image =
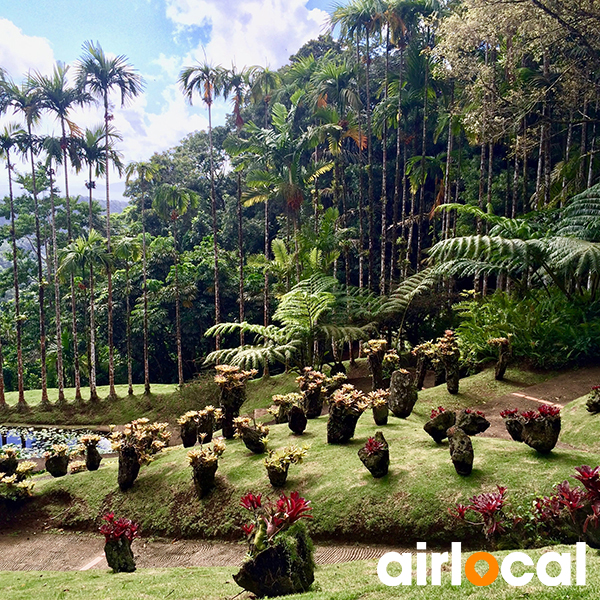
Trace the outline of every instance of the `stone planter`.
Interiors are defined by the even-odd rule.
[[[490,422],[485,417],[474,412],[467,412],[464,409],[457,414],[455,425],[464,431],[467,435],[471,436],[476,435],[485,431],[490,427]]]
[[[308,591],[314,580],[314,570],[313,547],[305,528],[295,527],[300,524],[295,524],[289,531],[278,535],[275,539],[275,543],[244,563],[238,573],[232,576],[239,586],[260,598],[299,594]],[[286,539],[278,540],[279,536]]]
[[[69,457],[65,455],[66,456],[55,455],[57,456],[52,456],[46,459],[45,463],[45,467],[49,474],[55,477],[61,477],[67,475],[68,469]]]
[[[372,409],[373,417],[376,425],[381,426],[386,425],[388,422],[389,413],[389,409],[387,405],[383,405],[381,406],[373,406]]]
[[[591,413],[600,413],[600,393],[593,391],[587,401],[586,406],[587,410]]]
[[[390,386],[390,390],[388,402],[389,408],[396,417],[401,418],[407,418],[411,413],[417,401],[417,390],[408,371],[404,370],[397,370],[392,374]]]
[[[233,420],[239,416],[239,411],[246,398],[246,394],[245,387],[237,387],[228,390],[224,388],[221,392],[221,408],[223,412],[223,417],[222,428],[223,436],[227,439],[233,439],[235,431]]]
[[[263,454],[266,450],[266,443],[262,440],[264,440],[264,434],[257,430],[252,428],[245,427],[241,436],[242,440],[247,448],[252,452],[256,454]]]
[[[213,414],[206,415],[201,415],[198,422],[197,429],[197,437],[199,442],[203,444],[211,442],[213,437],[215,426],[215,420]],[[204,437],[201,435],[204,434]]]
[[[442,361],[438,359],[434,359],[433,363],[434,371],[434,386],[436,387],[445,383],[446,383],[446,370],[444,365]]]
[[[183,447],[186,448],[193,447],[198,439],[198,430],[197,423],[192,420],[180,425],[180,434],[182,441]]]
[[[307,417],[304,411],[301,407],[295,405],[290,408],[289,412],[288,421],[288,425],[290,429],[293,433],[297,435],[301,435],[306,428],[307,424]]]
[[[218,468],[218,461],[216,460],[207,463],[195,465],[192,466],[193,478],[195,488],[198,498],[202,499],[214,489],[215,485],[215,475]]]
[[[11,457],[0,458],[0,473],[4,473],[5,475],[10,476],[14,475],[18,466],[18,461],[16,457],[10,456]]]
[[[531,419],[523,422],[522,441],[537,451],[544,454],[549,453],[555,446],[558,440],[561,428],[561,421],[560,416],[555,416],[536,419]]]
[[[372,391],[375,391],[379,389],[388,389],[384,386],[383,367],[383,361],[386,350],[385,346],[383,349],[377,352],[370,352],[367,356],[368,363],[372,381]]]
[[[289,405],[280,405],[278,408],[278,412],[275,418],[277,424],[287,423],[289,419],[289,415],[291,408]]]
[[[352,413],[348,413],[334,405],[330,403],[330,409],[329,418],[327,424],[327,442],[330,444],[340,444],[347,443],[354,435],[357,422],[360,416]]]
[[[466,476],[470,475],[472,471],[474,456],[472,444],[470,437],[459,427],[452,427],[448,432],[450,456],[456,471],[459,475]]]
[[[102,457],[99,452],[95,446],[90,446],[86,448],[85,459],[86,467],[88,471],[96,471],[99,467],[102,460]]]
[[[114,573],[125,572],[134,572],[136,569],[135,561],[131,547],[131,543],[126,537],[122,537],[117,540],[106,541],[104,549],[105,555],[108,564],[112,569]]]
[[[121,491],[125,491],[131,488],[139,473],[140,467],[139,457],[135,448],[126,446],[119,451],[118,484]]]
[[[381,431],[375,433],[375,440],[383,444],[383,447],[379,450],[369,454],[364,446],[358,451],[358,455],[361,461],[370,472],[374,478],[381,478],[388,474],[389,466],[389,447]]]
[[[519,442],[523,442],[522,436],[523,432],[523,425],[518,418],[509,417],[505,419],[505,426],[509,434],[514,441]]]
[[[424,430],[433,438],[436,443],[440,444],[447,437],[447,430],[455,424],[456,420],[456,414],[452,411],[446,411],[439,414],[424,425]]]
[[[283,467],[271,466],[267,466],[266,468],[270,483],[274,487],[284,487],[287,479],[289,467],[289,463],[286,463]]]
[[[585,509],[580,510],[575,513],[574,524],[574,529],[581,541],[585,541],[590,548],[600,549],[600,526],[596,527],[593,524],[589,523],[585,532],[583,531],[586,519],[592,512],[592,511],[588,504]]]
[[[323,398],[321,392],[321,387],[317,388],[319,389],[304,392],[304,405],[307,419],[312,419],[317,418],[321,415],[323,407]]]

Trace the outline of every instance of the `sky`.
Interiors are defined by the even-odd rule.
[[[328,11],[333,6],[331,0],[13,0],[0,0],[0,64],[15,82],[20,82],[28,71],[50,75],[56,60],[74,66],[82,53],[82,46],[85,41],[99,42],[108,55],[124,55],[145,80],[145,92],[123,108],[117,95],[113,96],[115,126],[123,138],[118,146],[125,163],[149,159],[152,154],[172,148],[187,134],[207,127],[207,112],[198,97],[191,107],[179,90],[177,79],[182,68],[206,61],[222,67],[260,65],[275,69],[281,66],[306,42],[325,32]],[[73,120],[82,128],[92,128],[102,123],[101,107],[93,106],[73,112]],[[70,194],[86,196],[85,182],[86,176],[71,175]],[[40,124],[38,134],[58,134],[60,125],[50,116],[46,116]],[[213,108],[213,124],[223,124],[230,105],[218,101]],[[111,177],[111,198],[120,199],[124,187],[123,181],[114,173]],[[0,195],[8,192],[6,170],[0,167]],[[19,120],[19,116],[11,113],[0,118],[0,127]],[[96,181],[95,198],[103,198],[105,191],[103,181]],[[16,167],[23,171],[27,168],[23,164]]]

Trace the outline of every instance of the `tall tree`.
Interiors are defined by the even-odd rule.
[[[153,202],[153,208],[162,219],[170,224],[173,238],[173,255],[175,267],[175,289],[176,311],[176,341],[177,347],[178,381],[180,386],[184,384],[180,306],[179,273],[179,258],[177,244],[177,220],[190,209],[196,208],[198,204],[198,196],[192,191],[177,185],[169,184],[162,184],[156,191]]]
[[[215,183],[212,128],[212,106],[215,97],[222,93],[223,80],[221,67],[215,67],[207,63],[191,67],[186,67],[179,76],[179,83],[186,98],[192,104],[194,92],[199,93],[208,111],[209,156],[210,174],[211,206],[213,241],[214,268],[215,324],[221,323],[221,317],[218,244],[218,228]],[[216,335],[215,340],[216,350],[220,350],[220,336]],[[182,373],[179,378],[182,380]]]
[[[109,149],[110,123],[112,116],[109,109],[109,96],[112,91],[118,91],[122,107],[129,100],[137,96],[143,91],[144,85],[142,78],[133,67],[129,65],[125,56],[121,55],[110,58],[104,52],[99,43],[88,41],[83,46],[84,53],[77,67],[79,87],[87,91],[102,101],[104,109],[104,123],[105,147]],[[113,316],[112,275],[109,268],[107,277],[108,293],[107,303],[108,313],[109,376],[109,398],[116,398],[114,363]],[[105,172],[106,194],[107,252],[111,253],[110,200],[110,187],[109,183],[110,161],[107,155]]]

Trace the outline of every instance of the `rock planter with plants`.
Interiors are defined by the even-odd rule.
[[[304,402],[304,395],[296,392],[292,392],[284,395],[273,395],[272,398],[273,406],[269,409],[269,413],[273,415],[277,424],[287,423],[289,418],[289,411],[293,405],[303,406]]]
[[[133,541],[139,534],[139,525],[128,519],[122,518],[115,519],[114,513],[110,512],[103,516],[104,524],[100,527],[100,531],[105,537],[105,544],[104,551],[107,563],[114,573],[126,572],[128,573],[136,571],[136,565],[131,546]]]
[[[113,451],[119,452],[118,483],[120,490],[124,492],[132,487],[139,473],[141,465],[151,462],[154,456],[167,446],[171,433],[167,430],[169,423],[150,423],[148,419],[141,418],[125,425],[122,431],[115,431],[111,425],[112,432],[110,437]]]
[[[18,464],[17,451],[13,448],[8,448],[0,447],[0,473],[4,474],[4,475],[9,477],[15,474],[19,463]]]
[[[389,447],[384,437],[382,432],[376,432],[375,437],[369,437],[364,446],[358,451],[358,455],[361,461],[370,472],[374,478],[381,478],[388,474],[389,466]]]
[[[405,419],[410,416],[417,401],[417,390],[414,384],[413,379],[409,371],[402,369],[397,369],[392,375],[390,385],[390,390],[388,402],[390,411],[397,417]]]
[[[102,458],[97,448],[98,443],[101,441],[101,437],[97,435],[85,435],[80,438],[80,444],[85,457],[85,466],[88,471],[95,471],[99,469]]]
[[[215,477],[218,466],[218,460],[225,450],[225,444],[223,438],[215,438],[212,443],[212,446],[204,446],[202,443],[199,448],[193,449],[188,452],[188,458],[193,474],[193,479],[194,485],[198,498],[202,499],[214,489],[215,485]]]
[[[64,476],[68,473],[68,466],[70,458],[70,452],[69,447],[65,444],[53,444],[49,450],[44,453],[45,467],[49,474],[56,478]]]
[[[248,542],[248,553],[245,561],[237,574],[233,576],[236,583],[245,590],[260,598],[306,593],[314,581],[314,549],[305,524],[299,519],[310,518],[310,502],[301,497],[297,492],[292,492],[289,497],[283,494],[274,502],[268,499],[264,504],[261,495],[248,494],[242,498],[241,505],[252,513],[252,521],[242,527]]]
[[[198,439],[199,443],[207,443],[212,441],[214,432],[221,428],[221,426],[223,415],[222,409],[209,405],[198,412],[198,425],[197,429]]]
[[[352,384],[344,384],[341,389],[335,392],[329,402],[329,416],[327,424],[327,443],[332,444],[342,444],[346,443],[354,436],[356,425],[360,416],[369,405],[368,401],[363,392],[359,391]]]
[[[457,412],[455,426],[463,430],[467,435],[472,436],[485,432],[490,427],[490,423],[486,418],[484,413],[478,410],[467,408]]]
[[[382,362],[382,366],[383,388],[385,389],[389,388],[393,372],[400,369],[401,360],[396,350],[394,349],[389,349],[385,354]]]
[[[235,431],[234,437],[243,441],[247,449],[256,454],[262,454],[266,451],[268,440],[269,427],[261,424],[258,424],[253,420],[247,417],[236,417],[233,422]]]
[[[264,459],[264,463],[271,485],[276,488],[284,487],[287,479],[290,464],[300,464],[307,453],[309,446],[300,447],[292,445],[273,451],[269,451],[268,456]]]
[[[523,442],[540,453],[545,454],[549,453],[555,446],[558,440],[561,429],[561,423],[560,408],[556,406],[545,405],[541,405],[537,411],[526,411],[520,413],[520,417],[523,427],[522,438]]]
[[[248,371],[244,371],[234,365],[215,365],[216,374],[214,378],[215,383],[219,386],[221,392],[220,401],[220,407],[223,413],[222,422],[222,430],[223,436],[227,439],[233,439],[235,432],[233,422],[235,418],[239,416],[239,411],[246,399],[246,385],[248,380],[259,372],[255,368]]]
[[[302,374],[296,380],[303,395],[304,399],[304,407],[307,418],[310,419],[318,418],[322,413],[323,403],[322,387],[326,379],[324,374],[309,367],[304,367]]]
[[[492,338],[487,341],[489,345],[498,347],[498,360],[495,366],[495,379],[499,381],[503,380],[510,358],[512,354],[512,349],[510,341],[510,336],[506,337]]]
[[[388,421],[389,411],[388,403],[390,392],[387,390],[380,389],[375,391],[369,392],[367,395],[368,403],[371,408],[375,424],[379,426],[387,425]]]
[[[505,426],[507,431],[513,440],[519,442],[523,442],[522,436],[523,432],[523,425],[522,421],[519,417],[519,410],[515,408],[513,409],[507,409],[500,412],[500,415],[504,421]]]
[[[471,438],[460,428],[455,426],[448,429],[449,446],[450,456],[456,471],[459,475],[466,476],[470,475],[472,471],[474,456]]]
[[[382,389],[385,387],[384,382],[383,361],[387,350],[387,341],[384,339],[371,339],[364,343],[362,347],[363,353],[367,358],[372,381],[372,392],[378,389]]]
[[[436,443],[441,444],[443,440],[447,438],[447,430],[455,424],[456,420],[456,415],[454,411],[446,410],[444,407],[440,406],[431,410],[430,419],[424,426],[424,430],[433,438]]]
[[[324,383],[322,387],[322,393],[325,397],[327,399],[336,391],[341,388],[344,384],[348,382],[348,376],[344,373],[336,373],[334,374],[332,369],[332,374],[328,377],[326,377]]]
[[[198,437],[198,431],[199,411],[188,411],[176,420],[180,427],[180,435],[183,447],[186,448],[192,447],[196,444]]]
[[[32,495],[33,484],[29,480],[36,469],[36,464],[32,461],[22,461],[17,466],[14,472],[10,475],[0,471],[0,501],[12,504],[17,504],[28,498]]]
[[[428,369],[433,368],[433,360],[436,359],[436,345],[431,342],[426,342],[416,346],[412,349],[411,354],[416,357],[417,361],[415,375],[415,387],[419,392],[423,387],[425,378]]]
[[[451,394],[457,394],[459,390],[460,369],[459,365],[460,355],[460,351],[457,338],[452,330],[446,330],[445,335],[438,340],[437,349],[437,353],[445,368],[447,390]]]
[[[294,405],[289,409],[288,420],[288,426],[291,431],[296,435],[302,435],[306,429],[307,423],[307,417],[303,407],[298,405]]]
[[[600,386],[593,386],[591,389],[590,395],[586,403],[587,410],[591,413],[600,413]]]

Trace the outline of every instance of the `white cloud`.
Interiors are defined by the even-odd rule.
[[[22,30],[9,20],[0,17],[0,64],[16,82],[29,71],[38,70],[42,72],[50,71],[54,62],[54,55],[50,42],[44,38],[25,35]]]
[[[226,67],[233,63],[240,67],[258,64],[277,68],[285,63],[291,54],[295,53],[303,43],[321,34],[328,14],[319,9],[311,9],[306,8],[307,0],[229,0],[225,3],[221,0],[167,0],[167,15],[182,32],[194,27],[210,28],[210,41],[204,47],[200,44],[193,53],[193,59],[204,60],[204,50],[209,61],[221,64]]]

